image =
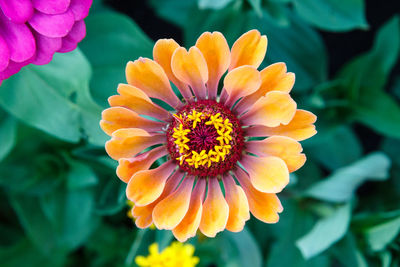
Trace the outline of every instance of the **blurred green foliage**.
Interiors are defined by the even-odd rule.
[[[318,117],[318,135],[303,143],[308,160],[305,166],[294,174],[290,185],[279,195],[285,209],[278,224],[268,226],[252,218],[241,233],[223,232],[214,239],[195,238],[189,241],[194,244],[202,266],[265,266],[269,267],[318,266],[400,266],[400,104],[400,75],[391,72],[398,62],[400,46],[400,23],[398,15],[390,19],[378,30],[372,49],[348,62],[333,76],[328,75],[329,56],[318,30],[341,32],[357,29],[368,30],[364,0],[150,0],[149,4],[158,16],[178,26],[183,32],[185,47],[191,46],[202,32],[219,30],[225,35],[230,45],[245,31],[255,28],[269,37],[268,52],[262,67],[277,61],[286,62],[289,71],[296,73],[296,83],[293,94],[300,107],[314,112]],[[141,57],[151,57],[153,42],[130,18],[114,11],[97,0],[86,21],[88,35],[75,52],[57,55],[47,66],[29,66],[3,83],[0,89],[0,266],[134,266],[133,259],[138,254],[146,255],[148,245],[157,241],[163,249],[173,238],[169,231],[138,230],[126,216],[125,186],[115,175],[116,162],[108,158],[103,147],[106,137],[99,128],[101,110],[107,106],[107,97],[115,93],[118,83],[125,82],[124,71],[126,62]],[[364,127],[374,132],[373,151],[365,146]]]

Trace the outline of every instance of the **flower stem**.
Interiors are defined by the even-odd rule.
[[[128,267],[133,265],[133,262],[138,250],[143,238],[145,234],[148,230],[148,228],[144,228],[146,229],[139,229],[135,238],[129,250],[129,252],[125,260],[125,266],[127,266]]]

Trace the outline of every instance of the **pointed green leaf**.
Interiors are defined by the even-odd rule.
[[[311,0],[294,0],[294,6],[296,11],[303,19],[316,26],[324,30],[337,31],[346,31],[359,28],[360,29],[367,29],[368,25],[365,18],[365,13],[364,0],[317,0],[319,1]]]
[[[76,143],[85,136],[92,143],[98,145],[103,145],[106,139],[106,135],[100,129],[99,124],[101,109],[93,101],[90,96],[88,87],[91,73],[90,65],[79,49],[72,52],[63,54],[55,54],[51,63],[43,66],[39,66],[31,65],[24,68],[17,74],[11,77],[3,83],[0,89],[0,105],[11,114],[25,123],[66,141]]]
[[[315,184],[307,190],[304,195],[323,200],[334,202],[344,202],[350,200],[358,187],[367,180],[374,180],[381,181],[387,179],[389,175],[389,170],[391,163],[390,159],[383,153],[380,152],[370,153],[369,155],[350,165],[339,169],[331,175],[323,180]]]
[[[296,241],[296,245],[301,251],[305,259],[309,259],[319,254],[328,248],[343,237],[347,231],[350,222],[351,210],[351,205],[348,203],[336,209],[334,213],[327,217],[320,219],[312,229],[311,231]]]
[[[365,237],[370,248],[374,251],[380,251],[386,248],[386,246],[392,242],[400,233],[400,216],[393,218],[367,228],[364,232]]]
[[[198,5],[200,9],[219,9],[223,8],[227,5],[233,1],[234,0],[198,0]]]
[[[0,149],[0,162],[5,158],[15,145],[15,138],[17,125],[17,121],[12,117],[8,115],[4,114],[2,117],[0,112],[0,138],[1,142]]]
[[[247,0],[258,16],[262,16],[262,13],[261,0]]]

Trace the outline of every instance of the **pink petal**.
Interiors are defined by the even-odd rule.
[[[85,24],[83,20],[79,21],[77,21],[72,28],[69,34],[63,38],[62,39],[62,45],[58,52],[62,53],[69,52],[75,49],[76,49],[78,43],[85,37],[86,33],[86,28]]]
[[[71,9],[73,13],[76,21],[84,19],[88,15],[89,11],[90,8],[92,4],[92,0],[71,0],[70,11]]]
[[[0,81],[3,80],[4,80],[17,73],[21,70],[21,68],[31,63],[33,59],[29,59],[23,62],[15,62],[10,60],[8,66],[4,71],[0,72]]]
[[[68,11],[62,14],[52,15],[42,13],[37,11],[32,17],[29,21],[29,24],[39,33],[45,36],[54,38],[59,37],[63,37],[67,35],[70,31],[73,26],[75,21],[74,16],[70,8]]]
[[[39,11],[46,14],[60,14],[66,12],[70,4],[70,0],[32,0],[34,7]]]
[[[10,50],[10,59],[16,62],[22,62],[31,58],[35,53],[36,47],[35,40],[29,28],[24,24],[17,24],[12,22],[7,18],[0,12],[0,35],[2,35],[4,39],[7,43]]]
[[[0,6],[3,11],[5,16],[6,16],[12,21],[16,23],[24,23],[30,19],[33,14],[34,10],[32,4],[30,0],[0,0]]]
[[[36,57],[34,61],[33,60],[33,64],[40,65],[48,64],[52,59],[55,52],[61,48],[62,42],[61,38],[52,38],[44,36],[36,32],[35,35],[37,48]]]
[[[10,51],[8,47],[7,43],[1,35],[0,36],[0,71],[2,71],[6,69],[9,63],[10,55]]]

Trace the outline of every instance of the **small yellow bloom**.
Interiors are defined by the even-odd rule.
[[[199,261],[199,257],[193,256],[195,250],[194,246],[190,244],[185,244],[178,242],[174,242],[160,253],[158,249],[158,244],[154,243],[149,246],[149,254],[147,257],[141,256],[137,256],[135,259],[136,264],[141,267],[192,267],[196,266]]]

